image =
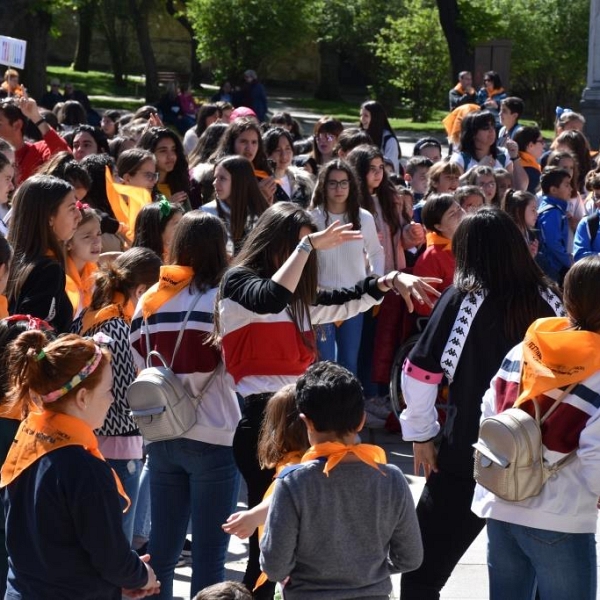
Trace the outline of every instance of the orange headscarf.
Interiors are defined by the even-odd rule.
[[[83,313],[81,335],[85,335],[94,326],[114,318],[121,318],[130,325],[135,308],[131,300],[126,300],[122,293],[117,292],[114,295],[112,303],[96,311],[89,308]]]
[[[160,274],[158,283],[152,286],[141,298],[142,314],[145,319],[157,312],[159,308],[171,298],[191,284],[194,274],[192,267],[176,265],[167,265],[160,268]]]
[[[536,397],[550,390],[576,383],[584,380],[600,369],[600,335],[592,332],[572,329],[569,319],[561,317],[537,319],[527,330],[523,344],[523,365],[521,377],[521,392],[514,406],[520,405],[528,399]]]
[[[0,487],[5,487],[19,477],[25,470],[39,459],[54,450],[67,446],[83,446],[85,450],[100,460],[106,461],[98,448],[98,441],[89,425],[82,420],[71,415],[45,410],[41,413],[31,412],[20,425],[0,473]],[[123,513],[128,510],[131,503],[116,472],[111,469],[119,495],[126,500],[127,505]]]
[[[523,168],[528,167],[533,168],[541,172],[541,165],[537,161],[534,156],[527,152],[523,151],[519,151],[519,156],[521,160],[521,165]]]

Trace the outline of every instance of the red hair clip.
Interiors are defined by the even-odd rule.
[[[10,322],[28,321],[27,330],[53,331],[54,329],[49,323],[42,319],[35,317],[31,315],[19,314],[6,317],[3,321]]]
[[[77,199],[76,204],[77,209],[81,211],[81,210],[88,209],[90,208],[89,204],[85,203],[83,203]]]

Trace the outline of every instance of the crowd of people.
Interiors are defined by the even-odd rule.
[[[308,137],[289,113],[268,114],[265,89],[251,69],[238,89],[226,81],[208,102],[200,104],[186,86],[133,113],[123,110],[93,111],[84,93],[67,100],[55,79],[39,103],[28,96],[15,70],[7,69],[0,95],[0,242],[0,463],[5,516],[0,554],[0,593],[9,598],[172,598],[175,568],[187,562],[193,568],[189,592],[198,599],[389,598],[392,572],[402,572],[401,599],[435,600],[463,553],[488,521],[490,598],[529,598],[537,585],[541,600],[560,599],[572,585],[580,599],[596,598],[595,530],[600,433],[596,434],[600,380],[594,357],[600,345],[598,308],[600,172],[583,131],[585,118],[569,109],[558,113],[555,138],[545,141],[538,127],[519,124],[526,102],[505,92],[498,73],[488,71],[478,92],[468,71],[449,93],[450,114],[445,121],[450,151],[435,136],[418,139],[410,157],[404,156],[383,104],[371,99],[358,107],[355,128],[327,115],[318,119]],[[562,397],[561,407],[543,427],[545,458],[572,452],[573,458],[535,498],[509,504],[474,483],[472,454],[481,418],[518,402],[526,408],[532,347],[545,370],[544,398]],[[179,436],[151,440],[143,434],[147,416],[130,410],[129,387],[158,354],[194,401],[194,422]],[[397,430],[414,446],[415,471],[428,477],[416,510],[401,471],[388,464],[384,451],[359,440],[366,419]],[[403,365],[402,396],[406,405],[398,422],[386,395],[395,352],[417,328],[423,332]],[[249,557],[242,584],[224,583],[229,535],[249,538]],[[549,575],[557,561],[576,562],[555,586]],[[235,512],[242,477],[247,487],[247,510]],[[436,405],[441,385],[448,387],[445,407]],[[577,383],[563,399],[559,389]]]

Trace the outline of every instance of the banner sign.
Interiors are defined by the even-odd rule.
[[[0,64],[1,64],[16,68],[23,69],[25,65],[26,46],[27,41],[0,35]]]

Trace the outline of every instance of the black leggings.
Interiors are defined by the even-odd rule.
[[[401,575],[401,600],[439,600],[441,591],[459,560],[485,526],[485,521],[471,512],[471,505],[475,484],[473,477],[463,478],[456,475],[440,472],[430,474],[417,506],[417,512],[424,549],[424,560],[418,570]]]
[[[258,462],[257,453],[257,447],[259,431],[263,420],[265,406],[271,394],[261,394],[245,398],[242,418],[237,427],[233,442],[233,451],[236,464],[246,483],[248,492],[248,508],[252,508],[261,502],[265,493],[272,481],[275,473],[275,469],[261,469]],[[260,554],[258,535],[256,531],[249,539],[249,557],[243,583],[248,589],[252,590],[260,574],[259,558]],[[273,596],[275,584],[271,582],[266,582],[254,593],[254,598],[261,600],[270,600]]]

